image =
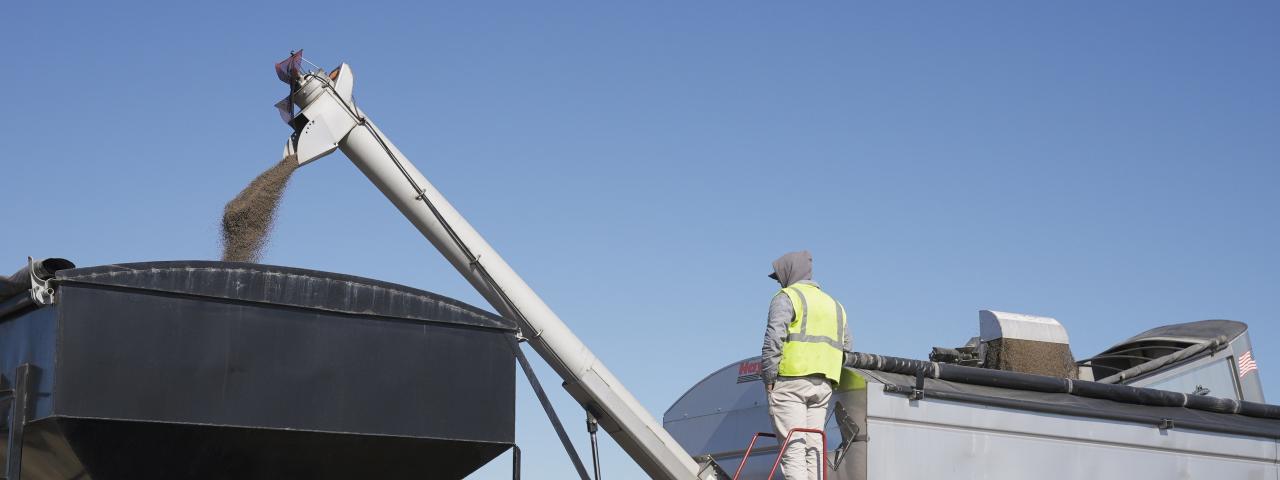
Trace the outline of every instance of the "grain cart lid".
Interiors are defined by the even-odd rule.
[[[359,277],[287,267],[211,261],[166,261],[97,266],[57,272],[57,302],[28,308],[0,318],[0,377],[13,381],[20,363],[38,373],[22,384],[33,390],[23,437],[23,478],[116,480],[227,479],[463,478],[514,445],[514,394],[513,323],[462,302],[417,289]]]
[[[1121,342],[1090,358],[1079,363],[1083,366],[1091,368],[1094,378],[1103,383],[1120,383],[1183,391],[1205,385],[1216,394],[1222,395],[1227,391],[1234,391],[1241,399],[1264,403],[1260,380],[1254,370],[1245,369],[1244,359],[1251,361],[1252,347],[1245,323],[1231,320],[1214,319],[1162,326],[1150,329]],[[1227,357],[1240,360],[1238,377],[1232,370],[1234,362],[1223,361],[1221,367],[1203,368],[1207,364]]]
[[[1228,343],[1247,331],[1247,325],[1242,322],[1230,320],[1203,320],[1192,322],[1161,326],[1145,331],[1117,344],[1106,351],[1111,351],[1140,342],[1155,341],[1164,341],[1194,343],[1212,340],[1216,338],[1224,338]]]
[[[349,275],[289,267],[237,262],[199,261],[156,261],[152,262],[114,264],[58,271],[56,276],[61,284],[84,284],[149,290],[232,300],[283,305],[341,313],[450,323],[514,331],[516,327],[514,322],[465,303],[430,292],[392,283]]]
[[[50,279],[59,271],[74,268],[74,264],[68,260],[60,258],[47,258],[38,260],[29,259],[27,264],[10,276],[0,275],[0,304],[10,303],[8,301],[21,294],[26,295],[31,293],[33,281],[38,283]],[[0,317],[20,308],[8,308],[0,307]]]

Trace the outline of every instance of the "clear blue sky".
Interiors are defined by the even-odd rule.
[[[771,259],[793,248],[813,251],[817,279],[849,307],[857,350],[922,358],[934,345],[956,345],[976,333],[979,308],[1056,316],[1067,328],[1078,358],[1152,326],[1211,318],[1249,322],[1261,370],[1275,404],[1280,373],[1280,189],[1280,5],[1275,2],[953,2],[537,2],[379,5],[373,2],[173,2],[152,4],[15,2],[5,6],[3,45],[0,188],[8,206],[0,247],[15,270],[27,256],[65,256],[82,265],[148,260],[216,258],[220,208],[252,177],[276,160],[288,131],[271,107],[287,91],[270,66],[298,47],[320,66],[353,65],[358,102],[656,416],[706,373],[758,351],[767,304],[776,287],[766,277]],[[302,168],[289,188],[265,262],[361,275],[423,288],[482,305],[482,301],[340,153]],[[571,469],[523,381],[517,430],[529,478],[570,478]],[[541,372],[580,447],[586,447],[580,412],[545,367]],[[607,439],[603,467],[609,478],[641,478],[639,470]],[[504,455],[473,477],[508,478],[509,457]]]

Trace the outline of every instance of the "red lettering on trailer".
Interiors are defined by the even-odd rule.
[[[761,361],[758,359],[745,361],[739,364],[738,375],[736,382],[741,383],[756,381],[761,379]]]

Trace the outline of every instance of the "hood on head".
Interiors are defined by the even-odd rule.
[[[790,252],[774,260],[772,264],[774,271],[769,277],[779,281],[783,287],[789,286],[799,281],[806,280],[812,280],[812,255],[806,250],[804,251]]]

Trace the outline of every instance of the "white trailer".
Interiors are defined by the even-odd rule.
[[[832,414],[826,426],[829,476],[834,480],[946,478],[981,479],[1280,479],[1280,408],[1238,399],[1242,385],[1256,380],[1256,372],[1232,368],[1222,377],[1203,365],[1234,364],[1248,351],[1248,334],[1240,327],[1235,337],[1218,348],[1152,373],[1160,380],[1183,376],[1192,385],[1211,383],[1224,386],[1217,397],[1132,387],[861,354],[854,355],[833,398]],[[717,370],[689,390],[664,414],[664,427],[691,453],[711,456],[733,476],[755,432],[771,432],[764,393],[759,378],[759,359],[752,357]],[[778,453],[777,441],[767,437],[756,443],[738,478],[766,479]],[[1195,340],[1185,336],[1139,336],[1110,349],[1161,339]],[[1156,329],[1165,332],[1205,325],[1205,321]]]

